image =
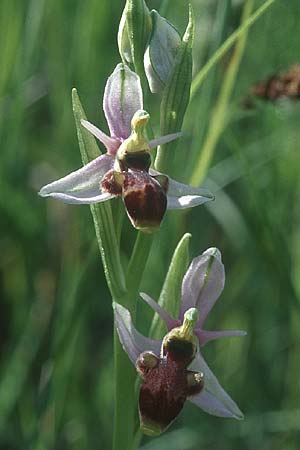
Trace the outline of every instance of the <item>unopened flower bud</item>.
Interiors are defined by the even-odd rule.
[[[144,66],[149,85],[151,92],[155,93],[162,90],[174,66],[175,58],[178,49],[181,43],[181,39],[179,34],[175,27],[164,18],[156,11],[152,9],[151,13],[152,25],[152,31],[149,42],[144,57]]]
[[[127,3],[123,11],[119,25],[118,33],[117,37],[118,43],[118,47],[120,55],[124,63],[129,64],[133,63],[133,57],[132,53],[130,40],[129,35],[127,19]]]
[[[150,13],[146,5],[144,0],[127,0],[122,15],[119,26],[118,35],[118,46],[120,55],[123,61],[128,64],[133,64],[137,72],[142,66],[143,56],[149,37],[151,30],[151,24]]]

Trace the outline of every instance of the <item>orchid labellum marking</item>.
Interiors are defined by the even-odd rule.
[[[193,331],[193,327],[197,321],[198,313],[197,309],[191,308],[184,314],[184,321],[182,326],[173,329],[165,336],[162,345],[160,358],[152,352],[144,352],[137,358],[136,367],[143,380],[140,387],[139,404],[139,411],[141,428],[144,433],[150,435],[154,435],[161,434],[172,422],[177,416],[181,410],[187,397],[199,393],[203,388],[203,373],[191,371],[187,369],[195,357],[197,350],[197,339]]]

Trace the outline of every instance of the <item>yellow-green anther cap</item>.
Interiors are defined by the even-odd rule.
[[[149,142],[146,136],[145,128],[149,120],[150,116],[145,110],[139,110],[135,112],[131,121],[131,127],[132,131],[129,137],[122,143],[117,152],[117,160],[121,161],[125,158],[127,154],[146,152],[150,150]]]
[[[143,57],[145,50],[151,31],[151,22],[150,13],[146,5],[144,0],[127,0],[122,15],[119,26],[118,35],[118,46],[120,55],[123,61],[129,65],[133,64],[137,73],[141,70],[143,62]]]
[[[146,126],[150,118],[150,116],[148,112],[144,110],[140,110],[136,111],[131,121],[131,123],[132,131],[140,135],[143,135]]]
[[[193,340],[194,333],[194,329],[199,319],[199,313],[197,309],[195,308],[189,308],[184,314],[184,318],[183,323],[181,327],[180,336],[185,339],[189,341]]]
[[[170,74],[174,66],[176,54],[181,43],[180,35],[173,25],[164,18],[156,11],[152,9],[151,13],[152,25],[152,30],[150,38],[144,57],[144,66],[149,85],[151,92],[156,93],[163,89]]]
[[[192,343],[196,352],[197,344],[197,338],[194,331],[199,319],[199,313],[196,308],[192,307],[185,311],[183,318],[183,322],[181,326],[173,328],[163,339],[163,346],[167,346],[170,341],[177,339]]]

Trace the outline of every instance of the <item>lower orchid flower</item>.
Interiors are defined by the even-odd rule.
[[[225,280],[225,275],[220,253],[216,248],[211,248],[192,261],[183,279],[182,286],[182,300],[180,313],[178,319],[174,319],[151,298],[145,294],[140,295],[165,322],[168,332],[162,340],[156,340],[143,336],[135,329],[129,312],[123,306],[114,303],[116,326],[121,344],[131,360],[135,365],[142,379],[139,397],[139,411],[141,427],[145,434],[156,435],[164,431],[177,416],[181,410],[186,399],[191,401],[205,411],[213,415],[228,418],[243,419],[243,415],[239,408],[222,387],[202,356],[200,348],[209,341],[223,337],[238,336],[244,336],[246,332],[237,330],[231,331],[207,331],[203,329],[204,324],[207,317],[223,289]]]
[[[103,103],[103,109],[110,129],[111,137],[107,135],[86,120],[82,120],[81,124],[103,143],[108,152],[98,157],[78,170],[41,188],[39,194],[43,197],[52,197],[68,203],[79,204],[89,204],[102,202],[118,196],[122,197],[127,214],[134,227],[145,232],[152,232],[157,230],[164,216],[166,209],[182,209],[199,205],[214,198],[206,188],[195,188],[176,182],[165,175],[150,169],[151,160],[150,150],[155,147],[169,142],[181,136],[180,132],[164,136],[148,141],[145,135],[145,128],[150,116],[143,108],[142,90],[139,77],[126,66],[119,64],[113,73],[108,79],[105,89]]]

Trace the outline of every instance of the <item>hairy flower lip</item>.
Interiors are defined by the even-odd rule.
[[[195,387],[191,385],[191,380],[195,373],[186,370],[186,364],[181,364],[167,352],[165,356],[158,358],[153,366],[151,365],[145,370],[141,371],[142,382],[140,386],[139,401],[139,412],[141,427],[146,434],[159,434],[166,430],[183,408],[186,398],[194,391]],[[139,364],[140,359],[149,353],[145,352],[137,360],[136,367],[141,368]],[[198,384],[199,390],[202,390],[202,385],[194,379],[195,383]]]
[[[167,197],[163,187],[157,180],[146,172],[137,170],[129,170],[128,172],[124,172],[124,180],[122,192],[122,197],[128,216],[134,227],[148,233],[154,232],[158,230],[167,208]]]
[[[236,404],[224,390],[205,361],[201,353],[200,348],[208,342],[215,339],[238,336],[245,336],[246,332],[238,330],[228,331],[209,331],[203,330],[204,323],[209,313],[223,290],[225,278],[225,273],[219,250],[211,247],[198,257],[193,259],[183,279],[182,286],[182,301],[179,319],[174,319],[150,297],[142,292],[141,297],[153,310],[159,314],[164,321],[169,331],[181,325],[184,312],[191,308],[197,308],[199,312],[199,318],[194,331],[199,343],[199,350],[188,370],[204,373],[204,388],[200,393],[187,398],[192,402],[210,414],[226,418],[243,419],[243,414]],[[150,351],[157,355],[162,355],[162,340],[154,340],[143,336],[135,329],[129,312],[122,306],[114,303],[115,317],[117,330],[121,344],[134,365],[140,354],[146,351]]]
[[[88,130],[92,134],[101,142],[105,145],[108,154],[114,156],[117,150],[121,144],[125,139],[121,138],[113,137],[108,136],[97,127],[93,124],[87,120],[81,119],[81,125]],[[160,138],[155,138],[149,141],[149,145],[150,149],[154,149],[159,145],[163,145],[170,142],[183,136],[183,132],[176,132],[172,133],[159,137]]]

